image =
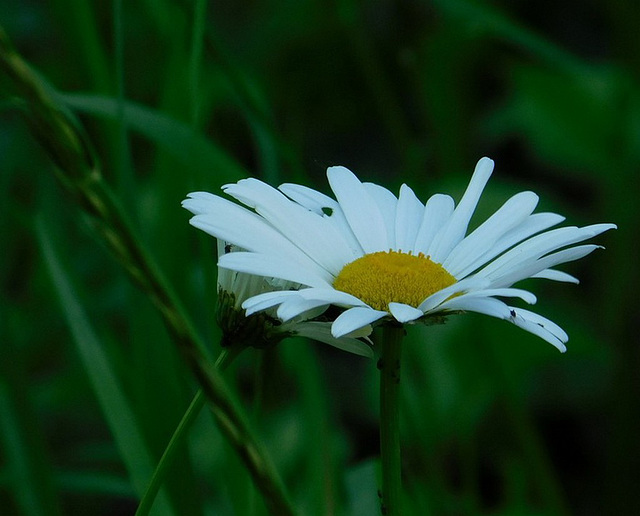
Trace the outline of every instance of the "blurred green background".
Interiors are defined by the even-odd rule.
[[[82,122],[101,160],[105,175],[216,355],[219,335],[215,325],[215,241],[191,228],[179,203],[190,190],[218,191],[220,185],[252,174],[274,184],[295,180],[326,192],[325,167],[340,164],[395,191],[406,181],[423,200],[439,191],[460,198],[477,160],[484,154],[496,160],[496,168],[473,222],[478,224],[514,192],[531,189],[541,196],[540,210],[566,214],[569,226],[614,221],[620,229],[597,239],[609,249],[562,268],[582,279],[579,286],[533,280],[523,283],[539,296],[535,310],[559,323],[571,335],[566,354],[502,321],[471,315],[452,317],[445,326],[409,328],[404,357],[402,434],[407,515],[510,514],[640,515],[640,375],[637,244],[640,155],[640,9],[634,0],[550,2],[445,0],[433,1],[250,1],[232,2],[52,0],[48,2],[0,0],[0,21],[20,53],[39,71]],[[29,133],[9,88],[3,89],[0,123],[0,268],[2,287],[0,330],[0,515],[133,514],[146,464],[153,467],[197,388],[147,298],[134,288],[93,235],[91,226],[56,183],[53,165]],[[377,514],[377,373],[375,362],[302,340],[289,340],[266,355],[250,349],[226,373],[273,454],[288,489],[303,515],[363,515]],[[239,462],[206,413],[202,413],[168,479],[165,502],[153,514],[195,515],[266,514]]]

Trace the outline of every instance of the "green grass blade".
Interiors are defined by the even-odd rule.
[[[130,403],[125,394],[108,356],[100,342],[85,313],[81,302],[74,291],[68,276],[61,263],[49,235],[50,233],[43,219],[39,219],[37,225],[38,240],[61,304],[62,309],[73,336],[77,351],[85,368],[94,391],[119,449],[134,488],[138,494],[142,494],[153,471],[155,461],[148,451],[148,447]],[[156,504],[159,515],[175,515],[163,493],[159,494]]]
[[[180,447],[185,441],[189,431],[204,407],[207,400],[201,388],[197,392],[174,432],[154,472],[150,482],[143,496],[136,512],[136,516],[146,516],[149,512],[158,493],[161,486],[165,480],[169,469],[175,458],[176,454]],[[221,352],[216,362],[215,366],[222,371],[238,356],[236,352],[230,353],[228,348],[224,348]]]
[[[247,171],[233,158],[222,149],[206,139],[187,125],[159,112],[127,100],[124,105],[124,115],[127,126],[141,134],[183,163],[197,170],[215,170],[220,182],[233,181],[248,175]],[[59,99],[73,109],[100,117],[117,120],[118,112],[118,100],[110,97],[86,94],[60,94]]]

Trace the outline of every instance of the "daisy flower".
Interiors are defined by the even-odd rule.
[[[241,302],[247,316],[269,309],[283,322],[319,314],[333,304],[342,310],[331,324],[331,335],[338,339],[373,325],[391,321],[403,324],[459,312],[476,312],[506,320],[538,336],[565,352],[568,336],[558,325],[534,312],[510,305],[499,298],[517,298],[529,304],[537,302],[534,294],[512,286],[527,277],[577,283],[577,279],[553,267],[584,257],[600,246],[592,244],[576,245],[616,226],[607,224],[550,229],[563,221],[565,217],[552,213],[534,213],[539,197],[528,190],[509,198],[495,213],[467,235],[468,225],[495,164],[488,158],[481,158],[457,207],[449,195],[435,194],[423,204],[408,185],[402,185],[398,196],[376,184],[362,182],[344,166],[329,167],[327,177],[335,199],[302,185],[284,184],[276,189],[253,177],[223,186],[222,190],[245,207],[210,193],[190,193],[182,205],[196,215],[189,220],[192,225],[243,250],[219,256],[219,267],[230,271],[286,281],[295,286],[258,293]]]

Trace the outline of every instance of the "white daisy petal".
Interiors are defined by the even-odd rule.
[[[538,233],[556,225],[562,222],[565,218],[559,215],[551,213],[541,213],[531,215],[518,226],[512,229],[499,238],[495,244],[483,254],[479,255],[466,266],[458,272],[456,277],[460,279],[465,277],[494,258],[513,246]]]
[[[273,291],[256,295],[247,299],[242,304],[242,308],[246,309],[246,315],[251,315],[258,312],[280,304],[293,297],[298,297],[298,291]]]
[[[182,201],[181,206],[196,215],[216,210],[218,196],[207,192],[193,192],[188,194],[187,199]]]
[[[508,307],[511,312],[517,315],[510,320],[517,326],[539,337],[553,345],[560,351],[564,353],[567,350],[565,344],[568,340],[568,336],[565,331],[556,324],[538,314],[519,308]]]
[[[187,209],[204,210],[190,219],[190,224],[221,240],[229,242],[248,251],[267,254],[284,255],[304,266],[314,269],[321,269],[318,265],[263,219],[254,213],[225,199],[209,194],[205,207],[202,198],[192,199],[198,204],[194,206],[185,199],[184,204]]]
[[[427,201],[414,246],[414,254],[422,253],[427,255],[431,244],[436,234],[444,227],[454,211],[455,203],[452,197],[442,194],[435,194]]]
[[[351,333],[388,315],[388,312],[376,310],[369,307],[355,307],[347,310],[337,317],[332,326],[331,332],[334,337],[338,338]]]
[[[311,308],[306,311],[301,313],[287,322],[288,325],[296,325],[302,322],[315,319],[323,315],[329,307],[328,305],[320,305]],[[322,322],[328,322],[327,320]]]
[[[260,276],[277,278],[314,287],[329,287],[332,282],[330,277],[320,275],[315,271],[303,268],[298,264],[284,258],[246,252],[236,252],[221,256],[217,266]]]
[[[351,228],[341,208],[338,206],[332,213],[330,216],[325,215],[326,220],[337,228],[343,236],[348,245],[354,260],[364,255],[364,251],[360,243]]]
[[[289,200],[286,196],[276,189],[256,179],[247,179],[224,187],[225,192],[252,207],[281,233],[321,266],[333,274],[337,274],[347,262],[353,261],[353,254],[342,235],[333,225],[328,223],[325,218]]]
[[[470,311],[502,319],[509,319],[511,313],[509,307],[503,302],[491,297],[471,297],[467,296],[448,300],[440,306],[445,310],[450,311]]]
[[[314,300],[306,300],[298,296],[287,299],[287,300],[280,304],[276,312],[278,318],[285,322],[286,322],[304,313],[319,307],[328,305],[322,301]]]
[[[371,346],[355,338],[345,336],[337,339],[332,336],[331,331],[331,327],[329,323],[319,322],[304,322],[296,325],[295,330],[298,335],[319,341],[333,346],[339,349],[370,358],[374,356],[373,350]]]
[[[537,300],[536,296],[532,293],[522,289],[512,288],[492,288],[490,289],[486,289],[469,292],[461,295],[456,299],[476,297],[491,297],[495,296],[502,297],[517,297],[529,304],[535,304]]]
[[[563,222],[565,217],[558,214],[545,212],[531,215],[518,226],[505,233],[498,241],[496,245],[498,245],[500,249],[499,253],[524,240],[542,231],[546,230]]]
[[[331,304],[343,307],[366,306],[366,304],[355,296],[334,289],[320,288],[306,288],[295,291],[283,291],[269,292],[255,296],[245,301],[242,306],[247,310],[247,315],[285,303],[292,303],[308,304],[310,308]],[[290,319],[298,315],[288,315],[286,319]],[[284,319],[286,318],[278,311],[278,316]],[[301,313],[306,310],[306,308],[298,312]]]
[[[469,223],[484,188],[493,170],[494,163],[491,159],[484,157],[477,164],[470,182],[460,202],[449,219],[447,224],[435,237],[427,254],[431,256],[433,261],[440,264],[448,256],[451,251],[463,238],[466,232]]]
[[[569,338],[565,331],[562,328],[552,321],[536,313],[520,308],[509,307],[511,310],[516,311],[519,316],[536,324],[546,329],[563,342],[567,342]]]
[[[393,303],[389,303],[389,310],[391,314],[397,321],[401,323],[405,323],[413,321],[423,316],[424,312],[409,305],[402,303],[391,302]]]
[[[532,278],[548,279],[554,281],[572,283],[579,284],[579,279],[565,272],[552,269],[546,269],[530,276]]]
[[[396,241],[396,213],[398,200],[393,193],[385,188],[373,183],[362,183],[365,189],[376,203],[384,220],[389,243],[392,244]]]
[[[367,190],[353,173],[344,167],[330,167],[327,171],[327,176],[332,189],[353,232],[366,253],[388,250],[391,246],[386,233],[384,219],[376,202],[370,195]]]
[[[418,309],[426,313],[433,311],[437,307],[444,301],[450,297],[461,292],[479,290],[489,286],[489,281],[485,278],[479,278],[474,276],[462,280],[433,294],[425,299],[418,307]]]
[[[421,222],[421,218],[424,212],[424,207],[411,188],[404,184],[400,188],[400,193],[397,205],[395,221],[395,244],[394,249],[400,251],[409,252],[413,251]]]
[[[589,254],[595,250],[602,247],[595,245],[581,245],[559,251],[536,260],[530,260],[515,264],[509,269],[505,268],[491,276],[491,283],[493,287],[506,287],[556,265],[577,260]]]
[[[566,351],[566,347],[564,344],[568,339],[567,335],[559,326],[539,315],[520,308],[511,307],[500,301],[493,298],[475,298],[457,299],[448,300],[445,304],[448,310],[457,310],[470,311],[479,313],[510,321],[517,326],[540,337],[553,345],[562,352]]]
[[[298,291],[298,293],[303,299],[312,300],[322,300],[329,304],[345,307],[358,306],[366,306],[366,303],[354,296],[345,292],[340,291],[333,288],[311,288]]]
[[[502,236],[510,230],[519,225],[531,215],[538,202],[538,196],[532,192],[522,192],[513,196],[497,211],[475,230],[461,241],[451,252],[443,263],[444,267],[455,277],[475,260],[477,256],[481,256],[488,252]]]
[[[310,188],[300,185],[287,183],[280,185],[279,189],[287,196],[302,206],[322,216],[339,231],[347,243],[352,252],[353,259],[362,256],[363,250],[350,227],[338,202],[325,195]],[[388,192],[392,196],[389,192],[381,187],[378,188]]]
[[[305,186],[289,183],[284,183],[277,188],[295,202],[321,216],[328,209],[332,210],[338,207],[338,202],[322,193]]]
[[[583,241],[611,228],[612,225],[598,225],[581,228],[571,227],[558,228],[535,236],[525,241],[508,251],[479,271],[478,275],[494,278],[501,277],[510,274],[515,269],[520,268],[530,260],[534,260],[559,248],[564,247]]]

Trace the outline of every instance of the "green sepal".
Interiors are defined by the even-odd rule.
[[[217,322],[222,331],[221,347],[226,348],[237,346],[264,349],[274,346],[285,338],[292,336],[293,332],[283,330],[282,323],[264,312],[257,313],[247,316],[245,310],[236,308],[236,297],[234,293],[220,289],[218,293],[217,314],[216,312]]]

